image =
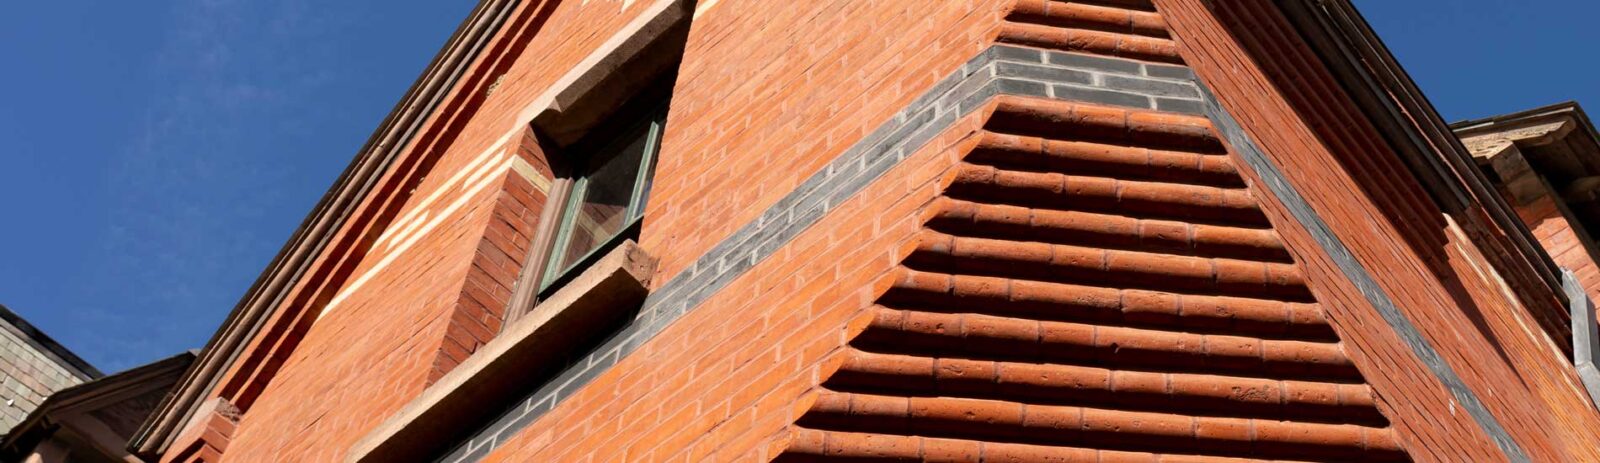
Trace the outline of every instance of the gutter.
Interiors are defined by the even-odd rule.
[[[1572,343],[1574,364],[1578,375],[1593,405],[1600,409],[1600,372],[1595,363],[1596,354],[1600,351],[1600,326],[1597,326],[1596,315],[1593,304],[1582,285],[1571,271],[1563,269],[1564,288],[1570,304],[1573,338]]]
[[[332,238],[375,187],[378,181],[464,74],[505,22],[521,0],[481,0],[399,102],[379,125],[355,158],[326,193],[211,338],[179,383],[130,439],[128,450],[146,458],[162,455],[242,354],[245,347],[258,335],[275,312],[283,309],[284,298],[312,268],[312,264],[324,251]]]

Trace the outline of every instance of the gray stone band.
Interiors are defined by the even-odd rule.
[[[768,209],[707,252],[692,265],[649,296],[636,319],[608,337],[596,349],[581,354],[554,378],[536,386],[528,397],[514,404],[483,404],[487,407],[507,407],[504,413],[440,460],[454,462],[479,460],[650,339],[796,237],[960,119],[997,95],[1022,95],[1203,115],[1202,93],[1186,67],[1000,45],[987,49],[935,85]]]
[[[1385,321],[1468,413],[1511,461],[1526,462],[1529,458],[1493,415],[1489,413],[1474,392],[1468,388],[1405,314],[1401,313],[1389,296],[1308,203],[1287,181],[1280,170],[1247,135],[1235,119],[1223,109],[1210,91],[1201,86],[1205,113],[1230,146],[1263,181],[1265,186],[1307,230],[1345,276],[1377,310]]]

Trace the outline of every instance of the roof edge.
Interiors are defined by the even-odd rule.
[[[0,437],[0,458],[19,458],[25,447],[32,447],[36,442],[53,432],[50,416],[59,409],[68,408],[98,401],[97,397],[119,394],[127,390],[129,385],[137,386],[137,382],[185,368],[195,359],[195,352],[190,350],[117,373],[82,383],[57,391],[49,396],[6,436]],[[151,388],[135,389],[140,392],[147,391]]]
[[[8,308],[4,304],[0,304],[0,319],[14,329],[14,332],[40,352],[73,372],[81,379],[87,381],[92,380],[105,376],[105,374],[61,344]]]
[[[1463,139],[1492,133],[1498,130],[1503,130],[1501,126],[1513,126],[1524,123],[1531,123],[1548,119],[1565,118],[1575,125],[1574,129],[1595,143],[1600,144],[1600,132],[1580,104],[1575,101],[1570,100],[1562,102],[1483,118],[1460,121],[1450,124],[1450,128]]]
[[[372,185],[387,171],[391,161],[408,145],[417,128],[453,89],[471,62],[487,47],[486,40],[472,40],[496,33],[504,23],[506,14],[522,0],[480,0],[408,90],[381,122],[354,158],[232,310],[173,389],[130,440],[128,450],[146,458],[164,453],[177,434],[272,315],[279,310],[283,298],[323,251],[331,237],[371,191]]]
[[[1481,217],[1485,225],[1496,229],[1472,237],[1488,254],[1504,256],[1490,261],[1492,266],[1512,286],[1526,289],[1517,293],[1526,307],[1550,309],[1562,299],[1557,267],[1527,227],[1478,168],[1464,144],[1350,0],[1275,0],[1328,66],[1345,91],[1370,97],[1364,101],[1358,98],[1358,106],[1367,113],[1446,213],[1471,218]],[[1565,323],[1553,323],[1543,327],[1560,344],[1571,336]],[[1566,312],[1564,304],[1556,315],[1563,318]]]
[[[1494,115],[1480,118],[1457,121],[1449,124],[1450,128],[1457,131],[1468,129],[1487,124],[1502,123],[1565,112],[1575,112],[1583,115],[1583,111],[1576,101],[1569,100],[1552,104],[1540,106],[1508,113]]]

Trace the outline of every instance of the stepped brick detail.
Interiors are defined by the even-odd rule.
[[[801,420],[784,460],[801,461],[833,457],[928,460],[928,448],[1006,461],[1001,455],[1022,454],[1073,460],[1074,456],[1199,456],[1225,458],[1407,460],[1360,373],[1346,356],[1286,250],[1261,215],[1203,118],[1026,97],[1001,96],[982,138],[947,180],[942,198],[928,207],[925,224],[891,288],[878,299],[872,323],[851,341],[845,361]]]
[[[779,461],[1230,461],[1239,459],[1409,461],[1361,374],[1346,354],[1290,254],[1272,229],[1206,118],[1181,113],[1089,103],[1058,94],[1054,97],[1000,95],[978,141],[946,178],[940,199],[927,206],[923,228],[910,245],[891,286],[874,302],[871,322],[848,343],[844,359],[797,421]],[[1176,51],[1153,7],[1135,2],[1022,1],[1000,33],[1000,42],[1158,62],[1177,62]]]

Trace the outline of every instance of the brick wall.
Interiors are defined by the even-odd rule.
[[[372,248],[331,300],[254,404],[250,405],[228,447],[228,457],[250,462],[270,455],[301,461],[335,461],[357,440],[423,390],[497,330],[510,293],[508,277],[514,277],[521,264],[507,265],[519,250],[508,235],[527,229],[528,210],[541,200],[530,195],[548,188],[547,170],[529,157],[522,140],[528,126],[518,116],[547,86],[648,5],[610,1],[572,2],[530,1],[519,5],[486,54],[479,56],[469,78],[448,97],[451,104],[430,117],[424,132],[407,151],[433,156],[432,165],[413,173],[415,185],[400,197],[404,204],[387,226],[374,232]],[[502,82],[491,92],[487,90],[496,79]]]
[[[694,23],[657,172],[659,192],[653,197],[641,244],[660,255],[662,276],[671,279],[740,226],[747,223],[942,78],[992,42],[1009,1],[963,0],[930,3],[867,1],[766,2],[747,0],[720,0],[704,12]]]
[[[451,127],[446,135],[417,141],[414,150],[438,150],[438,160],[422,178],[391,226],[381,232],[372,251],[358,266],[242,420],[229,445],[229,457],[244,460],[267,454],[313,460],[334,459],[378,422],[398,409],[491,333],[500,308],[486,307],[467,315],[463,295],[498,257],[479,252],[494,223],[506,217],[494,211],[500,192],[519,187],[515,171],[485,160],[520,142],[527,106],[592,50],[654,2],[604,0],[584,2],[525,2],[497,38],[514,52],[483,57],[475,66],[497,70],[485,81],[501,81],[491,94],[484,88],[457,89],[458,95],[486,94],[468,110],[433,117],[427,124]],[[909,100],[976,53],[993,36],[1004,2],[942,2],[934,9],[898,2],[762,2],[726,0],[703,3],[690,38],[641,242],[662,259],[663,282],[824,165],[834,156],[905,106]],[[502,305],[510,290],[499,284],[469,295],[472,304]],[[401,249],[389,240],[401,234],[410,242]],[[899,34],[881,34],[882,26],[900,29]],[[423,216],[438,224],[430,227],[414,218]],[[760,105],[775,111],[748,111]]]
[[[239,421],[239,411],[229,403],[219,399],[214,399],[204,405],[197,417],[196,425],[186,430],[184,436],[180,436],[178,440],[184,444],[170,450],[159,460],[163,463],[217,463],[221,461]]]
[[[991,43],[1009,1],[956,1],[931,3],[838,1],[769,2],[722,0],[695,19],[676,90],[640,244],[661,259],[657,281],[666,282],[751,264],[743,253],[704,261],[729,251],[718,246],[745,226],[776,221],[762,215],[837,161],[855,144],[883,133],[873,132]],[[859,324],[875,281],[891,269],[917,221],[916,211],[935,195],[939,173],[953,164],[955,146],[973,132],[976,121],[960,122],[845,201],[825,199],[823,218],[735,279],[723,281],[698,306],[576,392],[530,426],[496,443],[491,461],[573,461],[750,460],[773,455],[766,446],[808,401],[805,395]],[[768,231],[750,231],[751,243],[773,235]],[[811,211],[797,206],[794,215]]]
[[[1559,345],[1546,335],[1503,277],[1494,273],[1466,227],[1442,212],[1365,118],[1327,76],[1325,68],[1303,57],[1312,52],[1284,34],[1290,27],[1271,2],[1254,0],[1213,4],[1192,0],[1155,0],[1180,38],[1190,64],[1282,173],[1278,181],[1292,185],[1327,223],[1322,229],[1297,220],[1287,199],[1275,194],[1262,195],[1267,210],[1306,270],[1318,298],[1329,304],[1330,316],[1401,432],[1402,439],[1418,458],[1447,461],[1482,461],[1527,458],[1537,461],[1578,461],[1595,459],[1592,434],[1571,431],[1600,425],[1600,421]],[[1374,284],[1355,284],[1341,256],[1376,276]],[[1348,246],[1343,257],[1324,246],[1330,236]],[[1260,169],[1249,169],[1246,176],[1261,184]]]
[[[498,461],[691,461],[771,458],[791,444],[783,429],[812,406],[816,385],[844,363],[845,343],[872,323],[871,303],[895,281],[892,272],[911,250],[926,205],[940,194],[960,156],[972,149],[988,110],[980,108],[927,133],[885,170],[871,171],[882,153],[840,160],[884,127],[915,129],[928,122],[902,111],[997,40],[1039,46],[1060,46],[1168,63],[1182,60],[1169,40],[1123,40],[1100,31],[1066,33],[1004,21],[1018,8],[1042,21],[1153,33],[1147,2],[1120,0],[1101,3],[1139,5],[1140,13],[1089,19],[1075,2],[948,0],[936,2],[700,0],[680,70],[640,244],[660,261],[652,300],[682,297],[659,324],[649,336],[612,339],[636,350],[602,349],[583,366],[548,386],[563,400],[532,401],[483,431],[492,444],[474,440],[457,451]],[[529,110],[548,88],[626,24],[657,4],[655,0],[528,1],[520,5],[466,80],[408,150],[429,160],[412,171],[394,217],[371,231],[371,248],[326,306],[227,439],[228,461],[339,461],[351,446],[492,336],[503,318],[528,234],[550,175],[525,143]],[[1483,457],[1494,452],[1439,384],[1390,331],[1361,327],[1381,323],[1344,282],[1318,288],[1362,372],[1388,371],[1373,381],[1385,412],[1406,418],[1399,426],[1407,447],[1438,448],[1438,455]],[[1482,260],[1453,236],[1440,239],[1443,266],[1404,268],[1409,277],[1426,268],[1469,278],[1455,295],[1433,286],[1404,301],[1432,340],[1464,335],[1472,347],[1449,357],[1478,391],[1510,382],[1511,362],[1540,365],[1552,357],[1509,329],[1522,319],[1497,317],[1481,330],[1462,313],[1427,314],[1422,307],[1463,297],[1502,301],[1491,277],[1471,271]],[[1515,399],[1541,400],[1539,410],[1575,405],[1563,396],[1537,394],[1562,385],[1559,374],[1542,373],[1490,404],[1524,428],[1541,415],[1516,409]],[[758,261],[722,245],[768,238],[766,225],[797,223],[797,214],[814,214]],[[795,194],[812,178],[839,173],[850,195],[815,198]],[[1487,345],[1512,345],[1515,358],[1469,369],[1472,357],[1497,358]],[[1520,439],[1571,440],[1564,430],[1521,430]],[[1316,244],[1302,233],[1286,238],[1298,257]],[[1335,282],[1331,269],[1314,261],[1307,279]],[[1195,112],[1195,101],[1182,98],[1157,109]],[[1473,438],[1446,445],[1428,439],[1452,433]],[[797,197],[821,203],[814,208],[788,208]],[[1581,430],[1587,422],[1580,417],[1557,421]],[[686,289],[668,285],[690,280],[703,283]]]
[[[1548,191],[1528,204],[1517,206],[1517,212],[1557,265],[1572,271],[1592,300],[1600,300],[1600,264],[1593,259],[1590,248],[1579,234],[1582,224],[1574,227],[1576,220],[1567,214],[1556,202],[1560,199]]]
[[[810,402],[816,382],[837,367],[844,342],[862,329],[870,318],[864,310],[885,286],[920,221],[919,212],[935,196],[944,173],[953,166],[957,154],[970,150],[981,112],[957,122],[850,199],[833,207],[821,220],[670,325],[664,331],[587,384],[530,426],[507,436],[489,456],[489,461],[751,461],[775,456],[784,429]]]

